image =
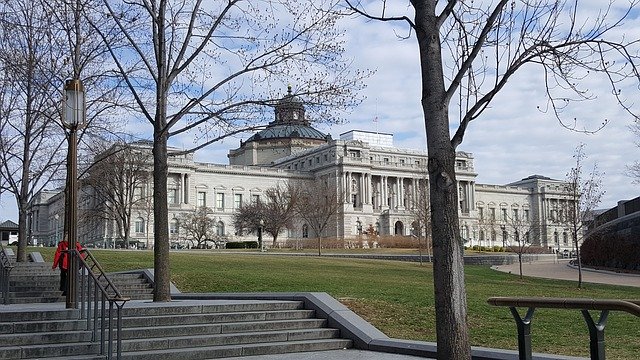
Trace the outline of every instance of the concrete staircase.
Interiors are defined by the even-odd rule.
[[[327,320],[317,318],[315,310],[305,310],[303,300],[182,300],[165,303],[151,302],[153,288],[142,274],[108,274],[111,280],[125,296],[133,299],[124,306],[122,316],[122,359],[150,360],[167,359],[208,359],[241,356],[341,349],[353,347],[352,341],[339,338],[340,330],[327,327]],[[10,275],[10,293],[11,305],[0,305],[0,359],[107,359],[101,353],[99,341],[92,341],[92,332],[88,329],[86,320],[80,318],[79,310],[64,308],[64,298],[59,290],[59,272],[51,269],[51,263],[41,262],[15,263],[15,267]]]
[[[137,301],[129,302],[123,309],[122,348],[122,359],[181,359],[209,359],[239,356],[339,349],[351,347],[352,341],[339,338],[339,330],[326,327],[326,320],[315,318],[315,311],[305,310],[301,301],[274,301],[252,300],[216,301],[186,301],[162,304]],[[91,332],[86,330],[86,321],[78,319],[78,310],[57,310],[31,311],[2,312],[0,319],[0,359],[103,359],[99,354],[99,343],[91,343]]]
[[[40,262],[21,262],[16,264],[10,275],[10,290],[9,297],[11,303],[16,304],[62,302],[66,301],[59,289],[59,270],[51,270],[52,263]],[[153,295],[153,289],[151,284],[140,274],[108,274],[111,280],[121,292],[126,297],[133,299],[152,299]]]

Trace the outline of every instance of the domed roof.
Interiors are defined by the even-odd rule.
[[[288,85],[287,91],[287,95],[284,96],[278,103],[279,106],[288,106],[286,105],[293,106],[302,107],[303,105],[303,101],[297,96],[292,94],[292,89],[291,85]]]
[[[298,124],[275,124],[269,126],[265,129],[255,134],[246,141],[247,142],[271,139],[288,138],[315,139],[324,140],[328,136],[310,126]]]

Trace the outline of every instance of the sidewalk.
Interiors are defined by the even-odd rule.
[[[523,262],[523,276],[563,280],[578,281],[578,269],[569,265],[569,260],[563,259],[561,260],[551,261]],[[595,270],[583,268],[582,274],[583,278],[583,282],[625,286],[640,287],[640,275],[636,274],[629,274],[606,271]],[[517,262],[509,265],[491,266],[492,269],[517,275],[519,274],[519,265]]]
[[[242,360],[417,360],[419,359],[424,360],[427,358],[412,356],[378,352],[358,350],[354,349],[346,349],[342,350],[338,350],[315,352],[292,353],[286,354],[265,355],[241,357],[229,358],[227,359]]]

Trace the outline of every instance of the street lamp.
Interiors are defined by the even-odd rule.
[[[60,217],[58,213],[57,212],[54,216],[55,222],[55,235],[53,244],[51,244],[51,246],[55,246],[58,244],[59,240],[59,219]]]
[[[260,245],[261,251],[262,252],[264,252],[264,244],[262,238],[263,233],[264,221],[265,220],[261,219],[259,221],[259,227],[258,240]]]
[[[68,249],[70,255],[76,249],[77,239],[77,130],[84,123],[85,117],[85,98],[84,89],[82,83],[79,79],[74,79],[65,81],[62,121],[63,125],[68,131],[67,181],[66,179],[67,192],[66,221],[68,240]],[[67,280],[66,308],[76,308],[77,278],[78,266],[77,259],[73,256],[69,256],[69,262]]]

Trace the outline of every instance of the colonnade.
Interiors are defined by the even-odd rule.
[[[407,209],[417,202],[420,186],[427,186],[427,180],[412,177],[408,177],[384,175],[376,175],[369,173],[347,171],[341,174],[341,185],[345,192],[345,202],[354,204],[354,208],[360,208],[364,205],[370,205],[375,209]]]

